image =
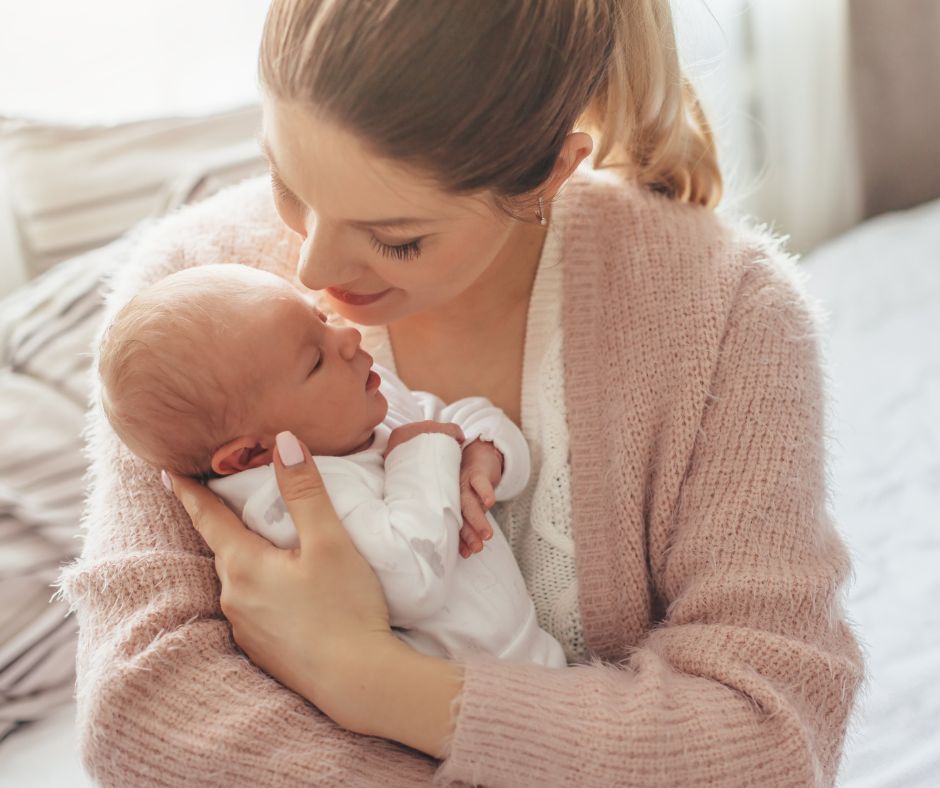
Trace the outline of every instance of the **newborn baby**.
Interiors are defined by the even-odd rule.
[[[207,483],[252,529],[280,547],[297,546],[297,534],[279,492],[272,463],[276,434],[287,429],[310,448],[332,503],[356,547],[373,568],[383,588],[394,634],[426,654],[455,658],[481,651],[509,660],[565,667],[562,646],[538,625],[534,606],[507,541],[491,516],[486,514],[493,536],[485,550],[462,561],[457,556],[462,519],[459,483],[462,449],[477,439],[492,442],[503,456],[503,474],[494,491],[496,500],[510,499],[526,487],[530,470],[528,449],[520,430],[484,397],[467,398],[448,405],[429,393],[413,392],[360,348],[361,335],[355,328],[330,325],[311,299],[281,277],[240,264],[200,266],[173,274],[140,293],[118,313],[104,335],[99,362],[104,410],[118,435],[134,453],[156,467],[191,476],[214,477]]]

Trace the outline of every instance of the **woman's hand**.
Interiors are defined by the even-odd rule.
[[[212,492],[191,478],[171,476],[173,489],[215,557],[216,570],[221,582],[221,608],[232,627],[234,640],[256,665],[313,703],[342,727],[361,733],[369,732],[368,698],[356,697],[355,690],[366,676],[382,668],[383,656],[400,644],[390,630],[386,599],[375,573],[355,547],[335,511],[309,452],[289,433],[278,434],[274,462],[279,488],[298,532],[300,547],[282,551],[246,528],[239,518]]]

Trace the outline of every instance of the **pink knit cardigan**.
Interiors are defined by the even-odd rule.
[[[441,762],[389,741],[350,733],[254,667],[236,648],[219,606],[219,585],[208,549],[154,474],[120,446],[95,405],[86,431],[92,468],[83,556],[62,575],[61,587],[80,619],[77,694],[81,746],[86,767],[103,785],[445,785],[455,781],[493,786],[730,785],[830,785],[835,777],[847,721],[863,672],[861,655],[840,608],[841,587],[850,566],[827,510],[823,391],[814,312],[803,293],[794,265],[760,233],[731,227],[707,210],[681,204],[582,167],[564,190],[564,346],[576,563],[588,663],[561,669],[505,663],[484,655],[468,659],[450,755]],[[255,179],[172,216],[157,225],[115,281],[108,314],[146,283],[184,266],[229,259],[282,271],[297,256],[297,243],[275,218],[264,181]]]

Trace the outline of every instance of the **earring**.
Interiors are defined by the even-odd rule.
[[[536,214],[540,224],[543,226],[547,224],[546,218],[544,214],[544,209],[543,198],[540,196],[538,199],[538,208]]]

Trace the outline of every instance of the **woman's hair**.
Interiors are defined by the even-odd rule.
[[[301,104],[353,133],[380,155],[429,173],[444,190],[459,194],[491,189],[505,210],[534,201],[533,193],[547,180],[567,135],[573,130],[590,131],[596,140],[594,167],[616,167],[624,176],[676,199],[712,207],[720,200],[722,185],[712,133],[691,85],[680,70],[668,0],[291,0],[272,0],[266,21],[259,55],[259,78],[263,89],[274,98]]]

